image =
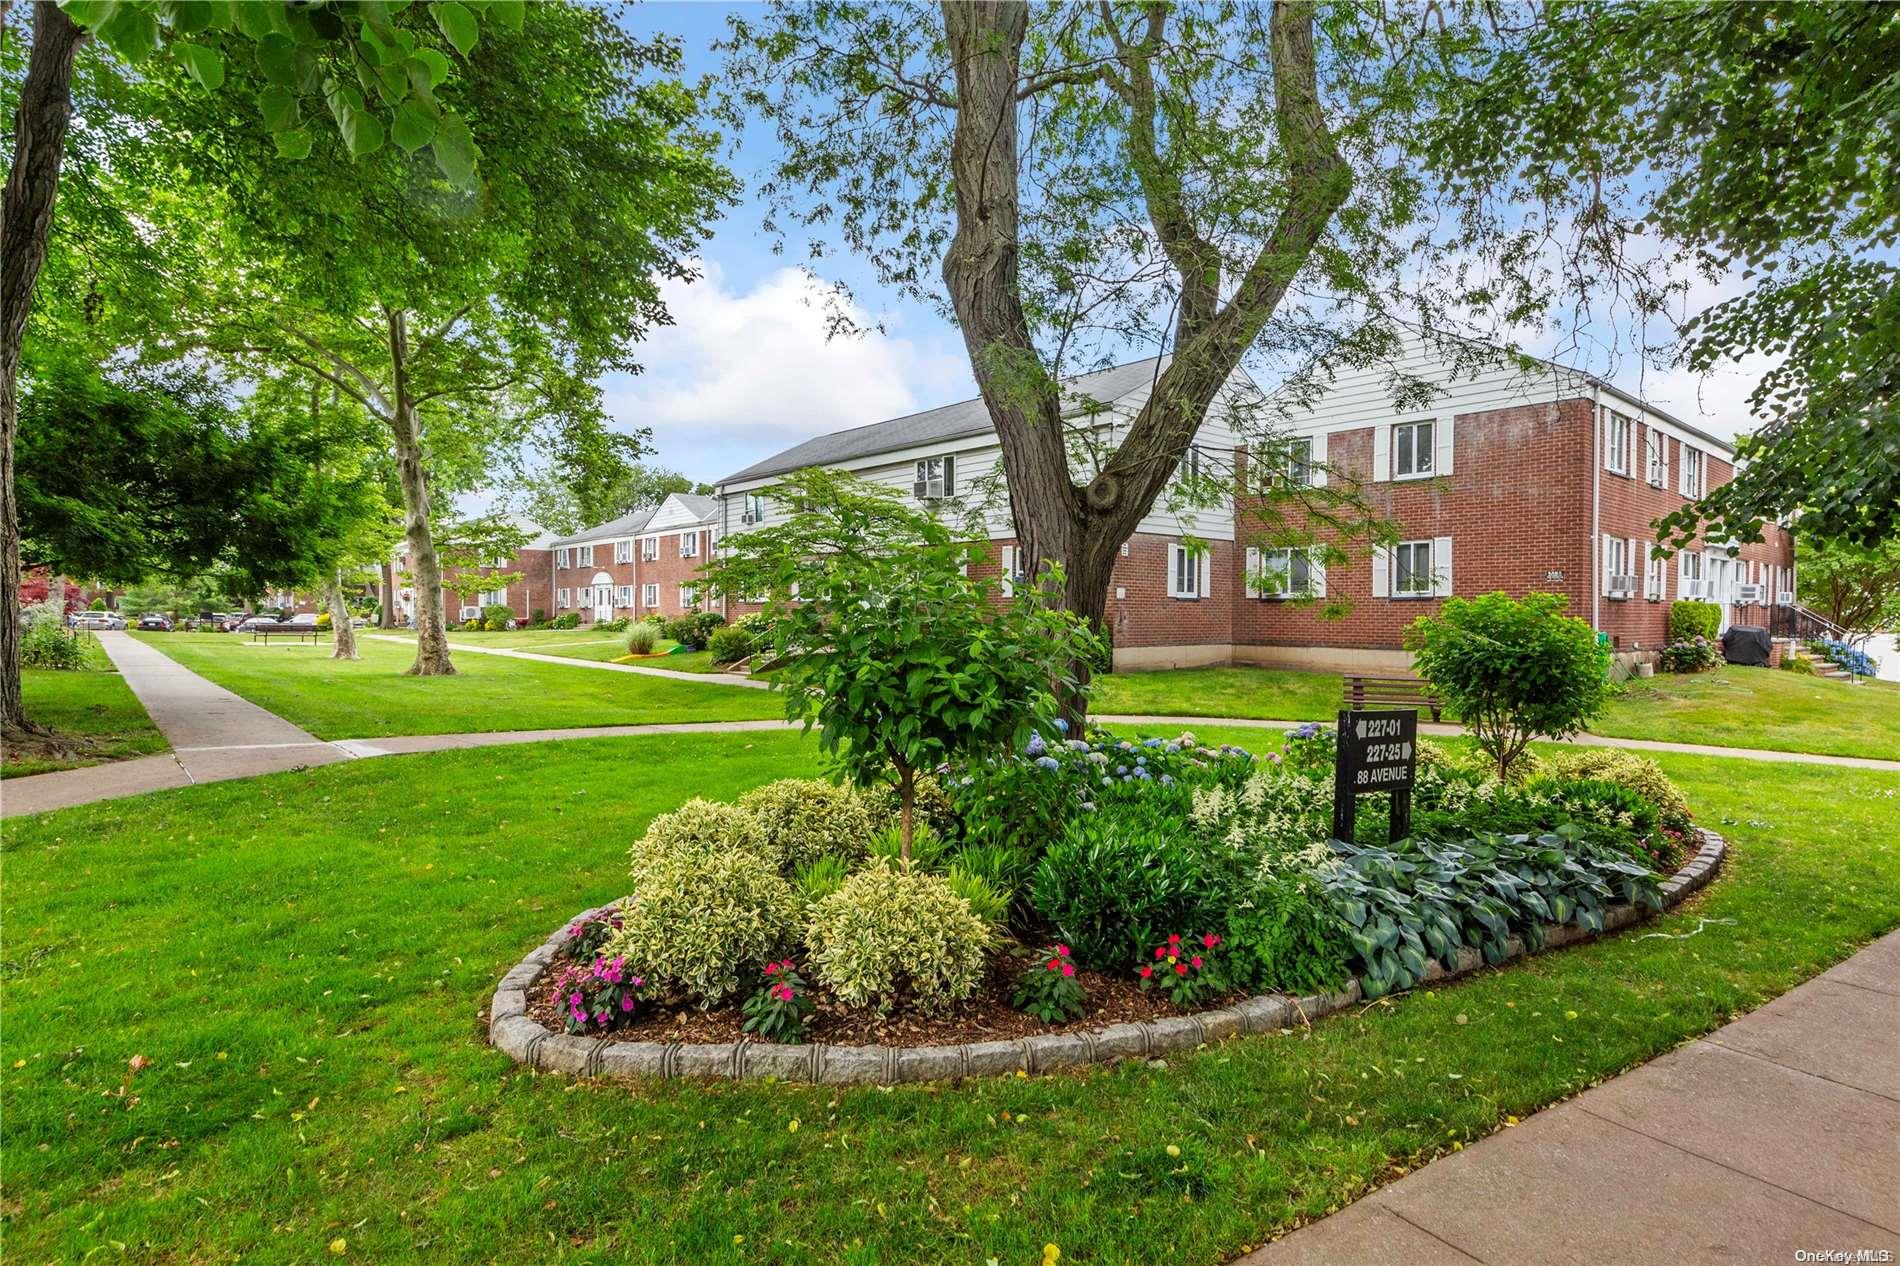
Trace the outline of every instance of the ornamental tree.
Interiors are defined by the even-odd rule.
[[[1578,732],[1599,712],[1609,696],[1610,655],[1586,621],[1565,614],[1566,598],[1554,593],[1532,593],[1520,600],[1498,592],[1471,599],[1451,597],[1438,616],[1420,616],[1407,630],[1406,645],[1415,655],[1415,668],[1473,734],[1482,750],[1492,757],[1500,779],[1508,779],[1513,764],[1534,737],[1562,739]]]
[[[1900,628],[1900,536],[1894,536],[1865,548],[1840,541],[1797,541],[1797,580],[1800,602],[1841,628],[1849,640],[1861,646],[1878,633]]]
[[[763,600],[776,670],[773,685],[784,693],[787,717],[820,732],[821,745],[856,786],[894,781],[899,795],[903,857],[911,857],[916,774],[946,761],[1001,752],[1056,715],[1058,693],[1080,689],[1072,665],[1100,651],[1100,641],[1083,619],[1053,606],[1035,586],[1021,586],[1006,600],[994,580],[966,575],[969,565],[985,558],[985,545],[958,542],[949,527],[879,486],[836,471],[809,469],[766,491],[786,513],[781,523],[725,538],[722,555],[704,570],[713,590],[737,601]]]

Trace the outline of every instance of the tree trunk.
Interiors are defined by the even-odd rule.
[[[332,619],[333,639],[333,659],[355,660],[359,658],[351,613],[345,600],[342,583],[342,574],[340,570],[333,573],[326,583],[325,590],[326,603]]]
[[[397,603],[397,585],[394,564],[386,559],[380,566],[378,627],[384,629],[392,629],[397,627],[395,610]]]
[[[15,491],[14,451],[18,422],[18,374],[25,332],[39,271],[45,260],[65,140],[71,116],[71,84],[75,55],[86,34],[49,0],[34,4],[32,49],[14,121],[14,148],[0,206],[0,734],[29,728],[24,714],[20,672],[20,568],[18,514]]]
[[[420,434],[420,421],[413,408],[408,383],[408,344],[405,311],[387,312],[392,373],[392,415],[390,419],[405,510],[405,525],[416,614],[417,656],[407,675],[454,675],[447,642],[441,567],[430,529],[430,502]]]

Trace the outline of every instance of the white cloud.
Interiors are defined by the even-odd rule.
[[[945,331],[932,331],[923,338],[905,337],[902,313],[880,314],[889,332],[829,337],[824,289],[798,270],[787,268],[765,275],[749,291],[730,287],[718,264],[707,263],[704,278],[690,285],[669,284],[662,289],[675,324],[653,331],[637,350],[645,373],[611,375],[602,382],[609,413],[625,428],[651,426],[659,462],[710,482],[812,436],[877,421],[967,398],[976,393],[962,349]],[[863,327],[876,319],[855,307],[851,316]]]

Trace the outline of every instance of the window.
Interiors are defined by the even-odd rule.
[[[556,566],[560,568],[566,568],[571,566],[571,551],[567,548],[561,548],[556,550]]]
[[[1701,599],[1709,596],[1703,577],[1703,555],[1699,552],[1682,551],[1679,555],[1679,597],[1685,599]],[[1691,450],[1684,448],[1685,455]]]
[[[1191,444],[1184,453],[1177,468],[1177,481],[1184,483],[1201,478],[1204,470],[1203,455],[1199,446]]]
[[[1700,498],[1704,492],[1704,454],[1699,450],[1684,445],[1681,450],[1680,479],[1679,491],[1682,495],[1693,499]]]
[[[691,610],[695,608],[697,599],[696,587],[688,584],[682,584],[679,588],[679,599],[682,610]]]
[[[592,607],[594,603],[592,586],[584,586],[579,588],[577,592],[578,606],[582,608]]]
[[[657,561],[659,556],[659,540],[657,536],[640,539],[640,556],[642,561]]]
[[[921,501],[941,499],[954,496],[954,455],[943,455],[918,459],[915,465],[915,476],[913,490],[915,498]]]
[[[1614,598],[1626,598],[1634,592],[1636,581],[1631,560],[1631,543],[1627,539],[1606,535],[1603,539],[1604,591],[1607,596]]]
[[[1629,475],[1633,441],[1634,420],[1618,413],[1610,412],[1606,416],[1605,435],[1605,465],[1612,473]]]
[[[1654,428],[1647,428],[1646,433],[1646,460],[1647,482],[1656,487],[1665,487],[1667,482],[1667,438],[1661,431]]]
[[[1431,596],[1435,590],[1433,563],[1433,541],[1413,541],[1400,543],[1393,551],[1394,570],[1392,591],[1394,596],[1408,597]]]
[[[1191,551],[1184,545],[1170,545],[1169,597],[1196,600],[1206,596],[1208,585],[1208,552],[1205,548],[1197,552]]]
[[[632,539],[614,542],[614,563],[627,563],[632,561]]]
[[[1324,595],[1324,570],[1315,559],[1315,551],[1307,548],[1276,548],[1260,550],[1248,549],[1247,556],[1251,595],[1260,598],[1292,598]]]
[[[1016,545],[1003,545],[1001,549],[1000,565],[1001,587],[1004,596],[1013,596],[1016,584],[1024,580],[1026,575],[1025,556],[1021,547]]]
[[[1287,452],[1285,475],[1287,483],[1296,486],[1309,486],[1315,484],[1314,442],[1312,437],[1302,437],[1290,442]]]
[[[503,605],[507,604],[507,595],[505,590],[495,590],[481,593],[477,595],[477,601],[480,606]]]
[[[641,586],[641,607],[651,609],[657,609],[660,604],[660,587],[658,583],[649,583]]]
[[[1667,558],[1655,547],[1646,546],[1647,558],[1645,574],[1644,595],[1649,601],[1661,601],[1665,597]]]
[[[594,565],[594,546],[590,544],[577,547],[576,552],[576,565],[585,567]]]
[[[566,609],[572,606],[572,594],[570,588],[559,588],[557,591],[557,607],[561,609]]]
[[[678,537],[678,556],[683,559],[699,557],[699,533],[695,531],[690,533],[681,533]]]
[[[1434,470],[1434,424],[1431,420],[1397,425],[1393,427],[1393,478],[1407,478],[1430,476]]]
[[[763,493],[754,492],[744,494],[741,520],[742,524],[752,525],[762,523],[766,512],[766,499]]]
[[[633,588],[630,584],[616,587],[615,596],[615,606],[621,608],[633,608]]]

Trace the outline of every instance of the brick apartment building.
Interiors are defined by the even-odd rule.
[[[675,492],[655,508],[639,512],[551,541],[550,587],[554,596],[549,614],[578,613],[587,625],[624,617],[641,618],[654,613],[672,618],[699,607],[699,570],[710,556],[717,538],[715,498]]]
[[[1652,657],[1663,641],[1669,601],[1696,598],[1721,605],[1721,623],[1770,623],[1770,606],[1794,601],[1792,538],[1771,525],[1762,544],[1737,547],[1704,543],[1666,559],[1655,548],[1654,520],[1732,477],[1733,447],[1599,380],[1554,365],[1457,370],[1420,341],[1407,348],[1398,364],[1340,373],[1310,406],[1287,405],[1280,423],[1311,452],[1297,475],[1310,481],[1353,477],[1401,533],[1402,542],[1327,569],[1307,550],[1268,549],[1246,502],[1218,510],[1152,510],[1123,546],[1106,607],[1119,669],[1239,663],[1350,671],[1405,670],[1402,630],[1417,616],[1437,611],[1447,595],[1564,593],[1571,611],[1608,635],[1625,663]],[[980,399],[808,440],[722,480],[712,522],[720,537],[776,520],[769,486],[787,473],[813,465],[832,466],[903,489],[918,501],[966,511],[977,497],[999,576],[1017,572],[1015,533],[1000,486],[1000,449]],[[1074,431],[1118,444],[1166,363],[1152,358],[1067,382]],[[1210,411],[1188,460],[1245,463],[1247,447],[1235,428],[1272,404],[1243,373],[1236,373]],[[1438,389],[1429,407],[1395,409],[1385,385],[1394,370]],[[1346,599],[1346,614],[1330,619],[1309,599]]]
[[[448,619],[460,621],[477,618],[485,607],[492,605],[508,605],[517,620],[528,621],[536,611],[552,614],[551,588],[554,535],[527,524],[533,535],[514,555],[487,561],[477,568],[444,567],[444,610]],[[414,588],[406,547],[396,557],[398,576],[397,606],[403,623],[411,623],[414,615]],[[472,598],[463,598],[452,585],[465,578],[495,578],[493,586],[476,592]]]

